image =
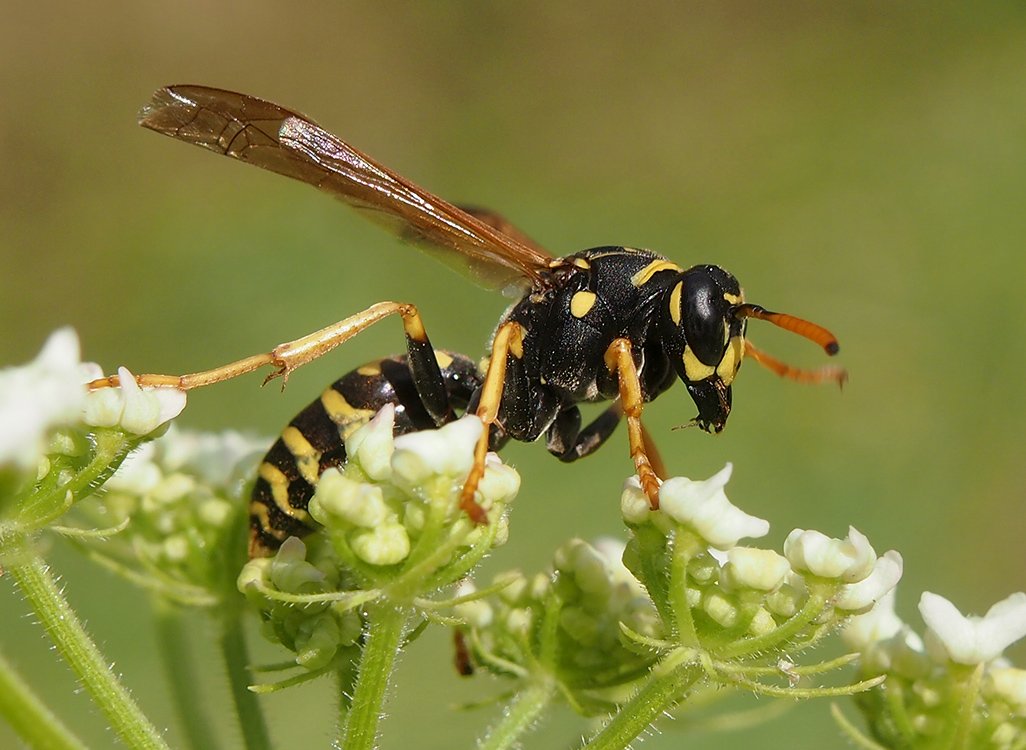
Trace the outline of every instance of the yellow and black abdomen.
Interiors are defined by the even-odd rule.
[[[270,556],[288,536],[303,536],[318,527],[306,511],[321,475],[327,468],[343,466],[346,462],[345,439],[369,421],[380,408],[390,403],[395,406],[395,434],[402,434],[438,426],[428,413],[419,395],[405,355],[391,357],[364,365],[338,379],[293,419],[268,451],[259,467],[250,502],[250,557]],[[436,356],[452,409],[445,422],[457,417],[456,410],[465,408],[482,381],[476,363],[466,356],[438,350]]]

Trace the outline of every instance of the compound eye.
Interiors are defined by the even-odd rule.
[[[687,344],[701,363],[714,367],[720,363],[728,337],[727,320],[728,306],[719,287],[707,273],[694,273],[684,280],[684,294],[682,300],[682,326]]]

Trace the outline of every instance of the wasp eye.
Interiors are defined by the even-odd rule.
[[[681,301],[681,324],[687,344],[702,363],[715,367],[721,359],[728,336],[728,319],[730,307],[716,278],[705,266],[689,270],[684,276],[684,283]]]

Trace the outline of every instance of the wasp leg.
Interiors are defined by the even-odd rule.
[[[647,450],[644,430],[641,421],[643,398],[638,371],[632,356],[632,346],[630,340],[623,338],[616,338],[605,351],[605,363],[610,372],[615,372],[618,376],[621,407],[627,422],[630,453],[642,488],[648,497],[652,509],[659,508],[658,491],[660,482]]]
[[[617,427],[622,416],[622,411],[616,402],[581,430],[581,415],[578,407],[574,406],[561,412],[548,430],[547,439],[547,449],[564,462],[572,462],[589,455],[601,446]]]
[[[623,416],[623,411],[618,400],[582,429],[579,409],[575,406],[560,413],[550,428],[547,437],[547,449],[564,462],[572,462],[589,455],[599,448],[615,430]],[[642,425],[642,438],[645,450],[654,471],[660,479],[666,479],[668,474],[661,456],[649,431]]]
[[[828,382],[835,382],[842,387],[848,378],[847,371],[841,367],[829,365],[813,369],[805,369],[792,366],[772,356],[753,345],[750,340],[745,340],[745,354],[750,357],[759,364],[780,376],[797,382],[813,384]]]
[[[248,357],[210,370],[178,376],[174,375],[146,374],[135,377],[140,386],[171,387],[187,390],[222,382],[270,365],[276,369],[265,379],[265,383],[276,377],[286,380],[291,372],[330,351],[380,320],[394,314],[401,315],[409,347],[430,346],[417,308],[409,303],[380,302],[359,313],[296,340],[279,344],[269,352]],[[87,385],[91,390],[119,386],[118,375],[93,380]]]
[[[508,356],[522,357],[524,330],[519,323],[511,321],[500,325],[493,338],[492,346],[487,369],[475,412],[484,424],[484,430],[476,446],[474,463],[463,487],[460,506],[475,523],[484,523],[488,520],[485,511],[473,498],[484,471],[486,458],[489,446],[489,437],[491,425],[496,421],[502,398],[505,382]]]

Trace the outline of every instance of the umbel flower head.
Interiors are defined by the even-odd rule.
[[[885,692],[872,691],[857,698],[872,735],[887,746],[910,747],[931,747],[957,736],[964,739],[960,747],[1003,749],[1022,747],[1026,739],[1026,670],[1011,667],[1001,654],[1009,645],[1026,636],[1026,594],[1016,593],[992,606],[984,617],[962,615],[948,599],[925,591],[918,606],[927,628],[925,641],[895,614],[893,595],[887,596],[869,613],[853,618],[844,631],[845,642],[861,651],[860,669],[864,677],[886,676]]]
[[[632,535],[626,546],[590,545],[576,539],[556,551],[552,573],[529,576],[512,574],[512,583],[500,575],[487,590],[495,591],[485,602],[475,601],[458,609],[466,621],[471,651],[477,664],[498,674],[515,677],[524,684],[559,684],[561,693],[581,712],[605,711],[631,697],[632,710],[650,710],[632,704],[658,694],[668,697],[660,712],[700,689],[714,690],[725,684],[771,695],[801,697],[856,692],[879,684],[877,678],[840,688],[800,687],[802,675],[828,671],[847,662],[797,665],[797,656],[847,619],[852,610],[865,611],[892,588],[901,572],[901,556],[892,551],[879,558],[863,535],[852,529],[843,541],[799,529],[791,534],[783,553],[739,544],[743,539],[766,535],[770,525],[733,505],[724,492],[733,467],[729,465],[706,481],[672,478],[661,484],[658,509],[654,511],[635,477],[627,481],[621,499],[623,515]]]
[[[143,441],[149,439],[185,407],[185,392],[174,388],[141,389],[127,370],[121,369],[122,387],[89,392],[85,384],[101,375],[99,365],[81,362],[78,339],[73,329],[63,328],[52,334],[35,360],[25,365],[0,370],[0,506],[0,514],[22,531],[30,532],[50,523],[112,474],[128,452]]]
[[[439,428],[393,438],[394,409],[388,404],[376,417],[346,440],[347,465],[324,472],[309,506],[310,515],[324,527],[301,543],[297,540],[285,543],[275,557],[249,561],[238,580],[238,586],[264,614],[269,635],[296,651],[300,665],[319,668],[352,645],[360,608],[382,603],[433,619],[448,603],[432,598],[464,577],[491,549],[505,542],[508,535],[506,508],[520,487],[517,473],[490,454],[475,498],[487,515],[487,524],[475,524],[460,510],[460,496],[484,424],[471,415]],[[318,632],[316,659],[304,654],[307,644],[300,635]],[[332,647],[326,635],[339,634]],[[336,620],[329,628],[324,617]]]

